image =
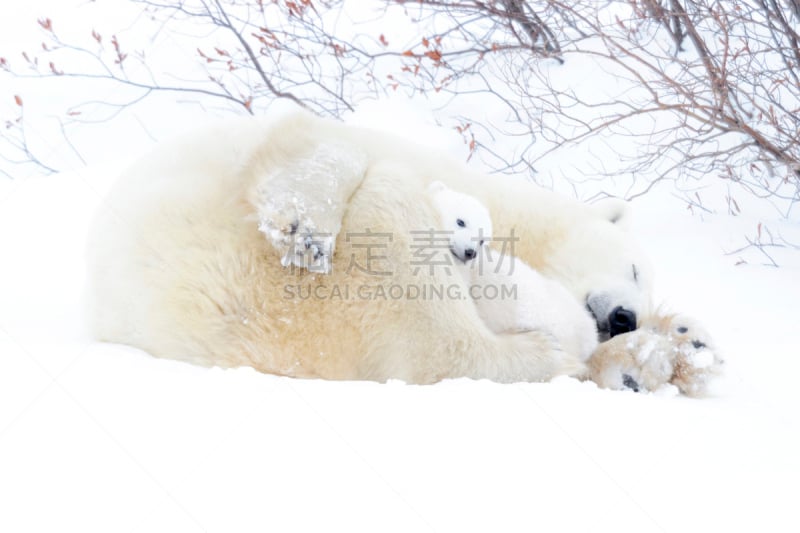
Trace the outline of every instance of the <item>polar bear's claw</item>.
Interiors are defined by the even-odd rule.
[[[282,253],[281,263],[284,267],[295,266],[317,273],[330,273],[333,250],[333,240],[328,237],[315,236],[314,232],[309,227],[304,227],[302,232],[292,232],[279,242],[272,242]]]
[[[289,202],[288,208],[278,209],[280,202],[270,202],[260,214],[259,230],[264,234],[268,241],[279,253],[281,257],[281,265],[285,267],[294,266],[307,269],[311,272],[326,274],[330,273],[335,239],[332,232],[322,230],[308,214],[297,209],[293,202]]]
[[[631,375],[627,374],[623,374],[623,385],[629,389],[633,390],[635,392],[639,392],[639,386],[635,379]]]

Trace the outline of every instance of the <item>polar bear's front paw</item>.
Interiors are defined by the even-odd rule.
[[[310,218],[297,212],[295,216],[284,216],[262,217],[258,228],[281,255],[281,263],[284,267],[295,266],[307,269],[312,272],[323,273],[330,273],[335,242],[335,236],[330,232],[320,231]]]
[[[723,361],[711,346],[709,336],[698,324],[685,316],[649,317],[638,330],[616,336],[598,346],[589,362],[591,379],[602,387],[616,389],[629,389],[637,392],[654,391],[671,386],[675,387],[682,393],[689,396],[703,396],[712,380],[720,374]]]

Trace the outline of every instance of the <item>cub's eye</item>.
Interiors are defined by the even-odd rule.
[[[484,240],[480,240],[479,245],[479,246],[483,246],[485,242]]]
[[[463,228],[464,227],[466,226],[465,222],[461,219],[457,219],[456,223],[457,223],[458,226]]]
[[[633,278],[635,282],[638,282],[639,274],[638,268],[637,268],[635,264],[632,264],[632,270]]]

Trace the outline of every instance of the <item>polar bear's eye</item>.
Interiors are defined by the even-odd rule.
[[[483,246],[485,242],[484,240],[480,240],[479,245],[479,246]]]
[[[466,226],[465,221],[461,219],[457,219],[456,223],[457,223],[458,226],[463,228],[464,227]]]
[[[635,264],[632,264],[632,268],[633,278],[635,282],[638,282],[639,272]]]

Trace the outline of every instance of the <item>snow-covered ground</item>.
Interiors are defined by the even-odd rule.
[[[168,531],[399,531],[528,530],[535,527],[547,531],[790,531],[797,527],[795,504],[800,468],[797,307],[800,291],[797,268],[736,265],[736,258],[723,256],[720,242],[738,229],[729,218],[700,220],[653,196],[636,202],[637,232],[657,265],[659,298],[704,320],[726,357],[726,372],[707,399],[607,391],[566,377],[549,384],[501,385],[483,381],[457,380],[430,386],[293,380],[239,370],[206,369],[155,358],[135,349],[92,342],[84,333],[81,298],[84,270],[83,250],[87,225],[115,169],[108,168],[0,184],[0,531]]]
[[[800,243],[798,223],[748,215],[692,215],[664,186],[634,201],[635,232],[656,264],[657,300],[703,321],[725,358],[725,372],[706,399],[607,391],[566,377],[547,384],[500,385],[485,381],[453,380],[430,386],[296,380],[260,374],[250,369],[206,369],[152,357],[136,349],[93,342],[85,332],[82,299],[85,238],[89,220],[120,167],[150,141],[142,129],[125,126],[143,121],[160,138],[194,125],[198,110],[161,105],[114,123],[75,132],[82,152],[107,153],[111,162],[44,178],[0,179],[0,531],[7,532],[379,531],[605,531],[622,532],[797,531],[800,524],[795,508],[800,476],[800,369],[798,324],[800,295],[800,251],[767,250],[780,255],[781,268],[761,265],[757,249],[727,256],[762,222]],[[460,137],[414,130],[421,117],[364,105],[351,121],[399,129],[421,140],[463,150]],[[68,158],[72,150],[61,141],[29,132],[46,154]],[[577,166],[580,150],[543,163],[542,169]],[[61,97],[48,87],[26,92],[32,102]],[[0,19],[0,44],[19,25],[8,17]],[[31,89],[16,79],[0,95]],[[25,8],[26,24],[42,12]],[[29,5],[60,6],[49,0],[37,0]]]

